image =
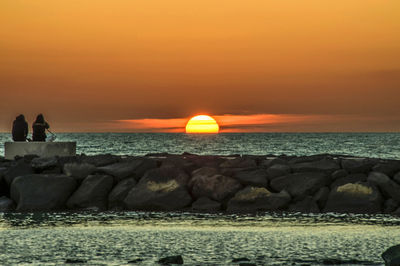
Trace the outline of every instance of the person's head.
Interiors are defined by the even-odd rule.
[[[37,117],[35,122],[38,123],[44,123],[44,118],[43,114],[39,114]]]
[[[21,114],[15,118],[17,119],[15,120],[20,121],[25,121],[25,118],[23,114]]]

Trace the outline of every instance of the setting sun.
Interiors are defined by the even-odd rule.
[[[186,125],[186,133],[218,133],[219,131],[219,126],[215,119],[207,115],[197,115],[199,116],[192,117],[188,122]]]

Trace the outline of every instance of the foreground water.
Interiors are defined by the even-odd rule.
[[[68,259],[85,261],[88,265],[122,265],[140,258],[143,265],[153,265],[162,257],[181,254],[186,265],[232,265],[232,259],[245,257],[257,265],[320,265],[337,260],[350,264],[369,265],[382,265],[381,253],[390,246],[400,243],[400,218],[381,215],[374,216],[360,215],[339,215],[327,214],[311,215],[289,214],[268,214],[256,216],[247,216],[212,214],[170,213],[151,213],[127,212],[123,213],[54,213],[0,214],[0,265],[22,264],[51,265],[61,264]]]
[[[203,135],[193,134],[161,133],[63,133],[57,135],[57,141],[77,141],[77,153],[93,154],[108,153],[123,155],[144,155],[150,153],[165,152],[179,154],[186,152],[198,154],[224,155],[233,154],[246,154],[261,155],[270,154],[279,155],[283,154],[300,156],[326,153],[367,157],[394,159],[400,159],[400,133],[235,133]],[[11,141],[11,134],[0,133],[0,142]],[[0,154],[4,154],[4,147],[0,145]]]

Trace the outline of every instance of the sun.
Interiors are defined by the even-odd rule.
[[[187,122],[186,127],[186,133],[218,133],[219,131],[219,126],[215,119],[210,116],[206,115],[198,115],[193,117]]]

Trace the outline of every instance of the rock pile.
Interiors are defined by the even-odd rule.
[[[0,211],[34,211],[71,210],[127,210],[168,211],[175,210],[203,212],[235,212],[283,211],[312,213],[325,212],[360,213],[388,213],[400,215],[400,161],[327,155],[301,156],[238,156],[202,156],[191,154],[173,155],[164,153],[148,155],[141,157],[106,155],[43,158],[27,156],[10,161],[0,158]]]

